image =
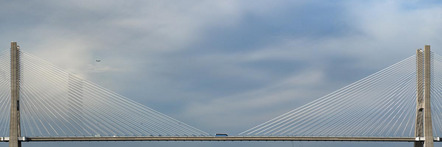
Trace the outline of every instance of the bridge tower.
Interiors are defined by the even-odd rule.
[[[418,49],[416,53],[416,60],[417,88],[416,107],[417,105],[416,112],[415,137],[424,138],[424,142],[415,142],[414,147],[433,147],[433,138],[432,127],[431,108],[430,96],[431,84],[431,56],[430,45],[426,45],[424,50]]]
[[[18,138],[21,136],[20,129],[20,121],[19,100],[19,93],[20,64],[20,60],[19,55],[20,57],[19,48],[16,42],[11,42],[11,55],[10,59],[11,73],[11,99],[10,120],[10,126],[9,147],[21,147],[21,143]]]

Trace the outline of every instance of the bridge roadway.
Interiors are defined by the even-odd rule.
[[[232,136],[227,136],[219,137],[211,136],[209,137],[19,137],[19,140],[23,142],[34,141],[46,142],[53,141],[373,141],[396,142],[410,142],[423,141],[423,138],[407,137],[254,137]],[[2,142],[8,142],[10,137],[1,137],[0,140]],[[433,139],[436,142],[440,141],[439,136]]]

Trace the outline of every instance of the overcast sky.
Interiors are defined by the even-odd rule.
[[[426,43],[432,45],[432,50],[437,53],[442,53],[442,2],[435,0],[420,1],[416,0],[321,1],[317,0],[229,0],[207,1],[193,0],[179,1],[157,0],[33,0],[19,1],[0,1],[0,47],[7,50],[11,41],[18,41],[22,50],[47,60],[58,66],[143,104],[212,134],[223,133],[234,135],[331,92],[414,54],[417,48],[423,48]],[[309,146],[330,145],[330,143],[292,142],[198,142],[176,143],[154,142],[92,143],[84,142],[80,145],[99,146],[252,146]],[[382,146],[382,143],[345,143],[333,142],[337,146]],[[60,143],[25,143],[26,146],[59,146]],[[384,146],[394,146],[413,145],[391,143]],[[61,143],[66,146],[79,146],[73,143]]]

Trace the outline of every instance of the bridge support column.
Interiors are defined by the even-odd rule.
[[[424,136],[423,129],[423,112],[424,108],[423,103],[423,85],[424,80],[423,71],[424,67],[423,66],[423,50],[419,48],[416,52],[416,82],[417,86],[416,91],[417,89],[416,100],[416,112],[415,131],[415,137],[422,137]],[[414,143],[414,147],[423,147],[423,142],[419,141]]]
[[[433,147],[434,145],[433,135],[432,128],[431,105],[431,92],[430,94],[431,88],[431,55],[430,46],[426,45],[423,51],[420,49],[417,50],[416,55],[417,90],[416,105],[416,116],[415,133],[415,137],[424,137],[425,141],[421,141],[415,142],[414,147]]]
[[[21,142],[17,138],[21,136],[20,129],[20,123],[19,102],[19,88],[20,68],[19,63],[20,65],[19,56],[19,47],[17,46],[17,42],[11,42],[11,60],[10,58],[11,66],[11,99],[10,120],[10,130],[9,143],[9,147],[21,147]]]
[[[430,46],[426,44],[424,51],[424,101],[424,119],[423,117],[424,123],[424,135],[425,139],[424,143],[424,147],[432,147],[434,146],[433,139],[432,125],[431,108],[430,94],[431,86],[431,80],[430,82],[431,76],[431,55]]]

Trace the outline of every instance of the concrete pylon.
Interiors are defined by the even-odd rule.
[[[416,112],[415,135],[415,137],[420,137],[422,140],[422,136],[425,140],[423,141],[417,141],[414,143],[414,147],[434,147],[434,141],[432,129],[431,105],[431,92],[430,94],[431,88],[431,54],[430,45],[425,45],[424,50],[418,49],[416,53],[416,66],[417,80],[416,78],[417,83]]]
[[[417,84],[416,91],[417,89],[416,100],[416,112],[415,131],[415,137],[423,137],[424,135],[423,122],[423,111],[424,107],[423,100],[423,87],[424,78],[423,71],[424,67],[423,66],[423,58],[424,60],[423,54],[423,50],[419,48],[416,52],[416,80]],[[418,141],[414,143],[414,147],[423,147],[424,142],[420,141]]]
[[[424,135],[425,139],[424,143],[424,147],[432,147],[434,146],[433,139],[432,125],[431,108],[430,92],[431,88],[431,56],[430,45],[425,45],[424,54],[424,104],[424,119],[423,117],[424,123]]]
[[[10,124],[9,147],[21,147],[21,142],[17,138],[21,136],[20,129],[20,123],[19,102],[19,84],[20,72],[19,63],[20,65],[19,56],[19,47],[17,46],[17,42],[11,42],[11,60],[10,58],[11,66],[11,99],[10,120]]]

